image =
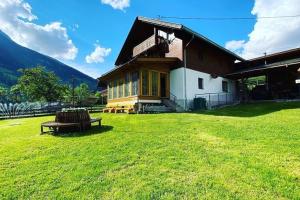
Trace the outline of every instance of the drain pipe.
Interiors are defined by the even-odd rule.
[[[194,39],[195,35],[194,37],[194,34],[193,34],[191,39],[190,40],[184,48],[184,108],[186,112],[188,110],[187,101],[187,87],[186,78],[187,80],[186,76],[187,62],[187,49],[188,47]]]

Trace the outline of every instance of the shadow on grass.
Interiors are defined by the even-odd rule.
[[[289,109],[293,109],[300,108],[300,102],[265,102],[263,103],[254,103],[242,104],[234,106],[231,106],[214,110],[207,111],[203,111],[195,112],[196,113],[208,115],[218,116],[222,116],[243,117],[253,117],[265,115],[282,110]]]
[[[91,126],[93,127],[89,130],[88,130],[81,132],[62,133],[52,133],[53,136],[58,137],[64,137],[62,138],[69,137],[84,137],[93,135],[102,134],[103,134],[112,130],[113,130],[113,127],[111,126],[100,126],[102,127],[96,126]]]

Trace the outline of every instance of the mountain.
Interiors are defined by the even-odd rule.
[[[17,80],[20,75],[17,70],[21,68],[30,68],[38,66],[38,65],[45,66],[48,71],[52,71],[65,83],[70,83],[72,78],[74,76],[76,85],[79,85],[81,83],[87,83],[91,89],[96,89],[97,84],[96,80],[81,72],[57,60],[45,55],[39,53],[30,49],[24,47],[16,43],[8,36],[0,30],[0,85],[4,86],[9,87],[16,84]]]

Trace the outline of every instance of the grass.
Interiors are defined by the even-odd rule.
[[[40,136],[40,123],[54,118],[46,117],[10,120],[0,121],[0,199],[152,199],[300,199],[300,103],[293,103],[273,103],[244,105],[201,113],[141,115],[102,114],[104,128],[100,130],[96,128],[82,135],[78,133],[58,136],[46,135]]]

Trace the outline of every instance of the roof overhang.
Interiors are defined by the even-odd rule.
[[[141,58],[137,57],[122,65],[118,66],[115,67],[115,68],[99,77],[98,80],[103,81],[107,81],[111,78],[110,77],[117,75],[116,74],[124,73],[131,68],[135,67],[139,67],[143,65],[152,66],[157,66],[161,65],[168,66],[170,69],[173,68],[177,67],[181,62],[181,60],[180,59],[171,57],[167,58]]]
[[[226,77],[231,78],[236,78],[251,77],[256,76],[263,75],[267,72],[274,69],[281,68],[296,67],[300,67],[300,58],[296,59],[288,60],[285,61],[269,64],[256,67],[249,68],[237,71],[238,72],[231,73],[226,75]]]
[[[227,54],[231,56],[240,61],[246,61],[245,59],[234,53],[225,48],[209,39],[206,37],[188,28],[184,26],[182,26],[182,30],[185,31],[190,34],[201,40],[206,42],[211,45],[217,48]]]

